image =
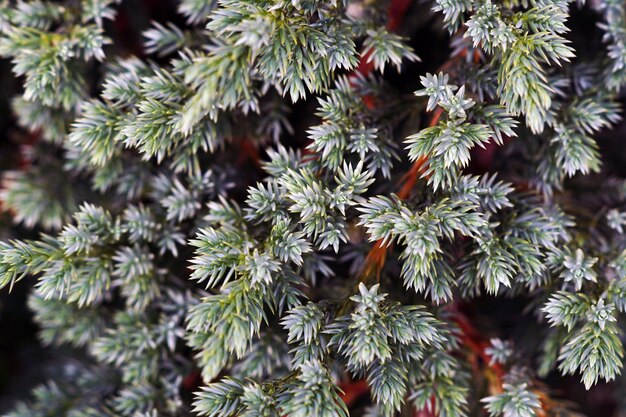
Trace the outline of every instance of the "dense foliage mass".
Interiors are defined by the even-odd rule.
[[[32,1],[0,2],[0,52],[23,87],[10,103],[23,143],[19,162],[5,173],[0,198],[16,223],[38,232],[29,239],[20,234],[0,242],[0,289],[32,285],[28,301],[43,344],[72,346],[76,355],[6,417],[184,416],[247,417],[439,416],[580,416],[578,407],[560,396],[561,376],[574,375],[586,389],[613,381],[606,389],[616,401],[624,398],[622,317],[626,310],[626,185],[618,170],[625,145],[610,153],[593,138],[621,123],[619,93],[626,81],[626,9],[622,0],[371,0],[179,0],[178,15],[143,28],[143,50],[132,51],[115,31],[125,0]]]

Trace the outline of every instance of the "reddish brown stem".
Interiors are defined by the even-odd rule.
[[[340,389],[343,391],[340,395],[341,399],[343,400],[347,407],[353,406],[359,398],[369,393],[369,387],[366,380],[363,379],[355,381],[350,381],[340,384]]]
[[[239,153],[236,164],[239,167],[243,166],[249,162],[251,162],[257,167],[261,167],[260,158],[257,147],[255,145],[250,139],[244,138],[239,141]]]

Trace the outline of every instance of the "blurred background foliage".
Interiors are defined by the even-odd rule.
[[[0,415],[12,407],[16,400],[29,398],[31,388],[55,375],[59,368],[76,359],[75,350],[70,354],[62,348],[42,347],[36,336],[37,329],[26,305],[26,296],[33,281],[29,281],[15,287],[10,294],[6,291],[0,291]],[[409,8],[397,32],[409,39],[409,44],[420,58],[420,62],[405,62],[401,75],[393,69],[386,71],[384,77],[391,87],[402,93],[409,95],[419,88],[419,76],[429,72],[434,73],[447,62],[451,53],[449,34],[442,29],[441,16],[430,11],[432,3],[421,0],[415,0]],[[180,27],[186,27],[185,19],[176,12],[176,0],[124,0],[117,7],[118,13],[114,21],[106,21],[105,32],[114,41],[107,48],[112,51],[111,56],[144,56],[142,32],[149,28],[153,21],[162,23],[173,22]],[[523,341],[515,345],[520,350],[534,351],[541,341],[541,331],[532,332],[533,321],[526,316],[524,310],[530,300],[521,298],[511,300],[485,295],[465,307],[467,316],[477,325],[479,332],[486,334],[496,333],[505,338]],[[45,153],[45,146],[38,143],[38,133],[27,132],[17,127],[15,116],[11,111],[10,100],[21,91],[21,83],[11,72],[11,64],[6,60],[0,60],[0,170],[4,172],[19,169],[27,164],[34,153]],[[563,398],[574,402],[582,413],[591,417],[624,417],[626,394],[615,389],[615,384],[601,382],[587,392],[579,381],[579,376],[563,377],[554,371],[546,380]],[[626,124],[622,121],[618,126],[597,135],[603,166],[599,176],[610,176],[626,179]],[[569,26],[572,30],[566,35],[579,56],[586,54],[593,56],[599,48],[604,48],[600,34],[596,29],[597,16],[587,7],[573,8]],[[293,105],[289,117],[294,131],[281,139],[285,145],[302,148],[307,142],[306,129],[315,123],[314,114],[318,104],[314,96]],[[504,146],[475,153],[468,171],[474,173],[498,170],[505,159],[498,156],[511,152],[510,143]],[[0,240],[5,241],[14,237],[34,238],[41,232],[14,224],[11,212],[3,208],[0,214]],[[232,195],[244,198],[247,185],[252,184],[261,177],[261,171],[253,164],[238,165],[236,176],[240,182]],[[349,396],[352,389],[355,393],[352,409],[356,410],[370,402],[363,398],[359,399],[359,387],[343,386]],[[94,63],[91,72],[90,87],[96,91],[102,72],[101,63]],[[84,186],[80,177],[68,179],[74,195]],[[577,181],[595,181],[593,176]],[[45,174],[53,176],[60,173],[50,171]],[[623,94],[620,103],[626,104]],[[367,0],[363,0],[363,7],[367,7]],[[75,200],[71,205],[75,207],[79,204]],[[404,165],[410,167],[404,157]]]

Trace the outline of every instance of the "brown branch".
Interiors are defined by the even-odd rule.
[[[421,155],[412,165],[410,169],[402,176],[399,182],[397,196],[403,200],[408,198],[419,178],[421,178],[426,170],[428,165],[428,155]],[[382,241],[377,241],[371,249],[365,259],[361,274],[364,279],[368,277],[372,272],[376,273],[378,281],[380,281],[380,275],[386,259],[386,252],[388,248],[384,245]],[[464,48],[442,65],[438,71],[447,71],[461,59],[465,58],[467,54],[467,48]],[[443,113],[443,109],[439,107],[434,111],[432,118],[429,123],[429,127],[435,126],[439,121]],[[475,55],[473,59],[480,59],[480,55]]]

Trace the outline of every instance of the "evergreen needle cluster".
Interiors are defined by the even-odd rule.
[[[109,32],[127,0],[0,1],[0,52],[23,87],[10,103],[18,126],[33,137],[20,166],[4,173],[0,197],[15,222],[38,233],[0,242],[0,288],[30,286],[28,302],[44,345],[69,345],[76,353],[50,381],[34,389],[31,399],[16,406],[6,417],[183,417],[320,417],[422,415],[443,417],[488,416],[494,417],[579,416],[577,411],[541,382],[547,374],[576,375],[586,389],[612,380],[623,394],[623,318],[626,308],[626,181],[603,171],[603,156],[595,136],[620,122],[619,92],[626,82],[626,10],[623,0],[574,1],[562,0],[433,0],[411,2],[401,14],[396,0],[179,0],[177,18],[143,28],[143,53],[130,55]],[[476,331],[462,308],[480,300],[494,302],[524,299],[523,338],[495,330]],[[402,33],[434,25],[448,36],[453,55],[427,65],[431,72],[409,72],[421,60]],[[592,16],[601,48],[578,51],[569,37],[572,14]],[[472,169],[478,156],[498,152],[487,173]],[[402,93],[389,74],[413,80],[416,94]],[[360,381],[368,388],[362,404],[355,404],[349,395]]]

